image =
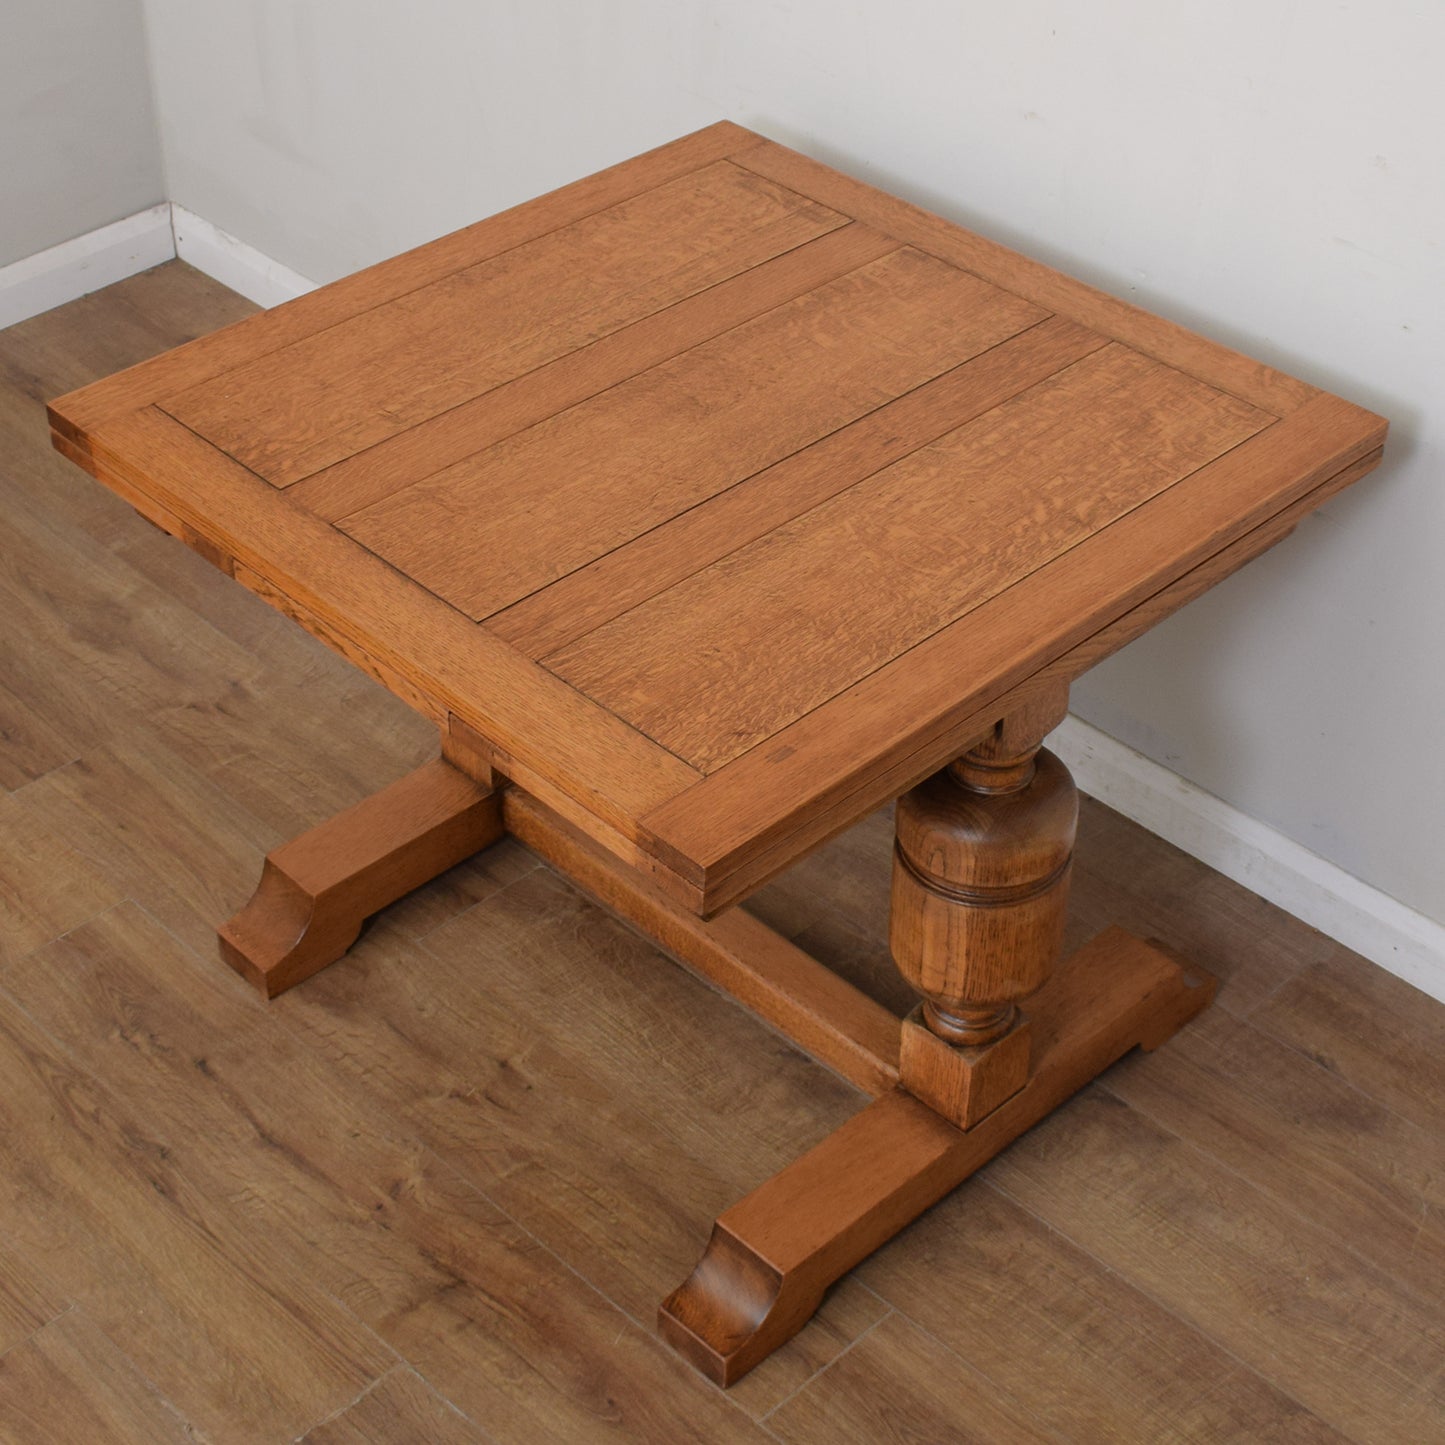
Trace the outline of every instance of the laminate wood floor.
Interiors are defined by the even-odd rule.
[[[862,1098],[668,961],[508,840],[383,914],[349,958],[267,1008],[215,958],[214,927],[249,897],[266,849],[422,763],[436,742],[418,717],[50,452],[41,401],[240,316],[249,305],[177,261],[0,333],[0,1121],[0,1438],[17,1441],[462,1442],[1445,1441],[1445,1008],[1096,804],[1085,802],[1071,945],[1112,921],[1160,938],[1222,975],[1219,1004],[1160,1052],[1123,1061],[844,1281],[808,1330],[725,1396],[693,1375],[653,1337],[656,1302],[691,1269],[716,1213],[848,1117]],[[889,1004],[907,1005],[883,943],[891,824],[878,814],[760,894],[755,910]]]

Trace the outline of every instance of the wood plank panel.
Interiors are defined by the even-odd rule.
[[[87,751],[83,758],[51,773],[14,797],[43,838],[68,846],[84,859],[85,876],[97,876],[112,899],[138,899],[171,930],[209,957],[214,953],[216,923],[236,910],[254,884],[258,856],[283,840],[234,803],[225,791],[184,762],[161,733],[137,726],[113,743]],[[75,887],[74,864],[58,873],[53,887]],[[164,869],[153,866],[156,857],[168,860]],[[60,861],[41,854],[40,865]]]
[[[1023,295],[1274,414],[1284,416],[1321,394],[1316,388],[1165,319],[1104,293],[1063,273],[769,140],[749,151],[739,163],[762,174]]]
[[[656,947],[607,915],[549,869],[542,869],[442,928],[419,949],[380,939],[361,956],[359,976],[327,972],[291,997],[307,1022],[311,1049],[321,1049],[365,1095],[404,1100],[408,1124],[418,1136],[575,1270],[650,1330],[657,1303],[694,1264],[712,1219],[740,1195],[859,1108],[859,1095],[720,994],[660,956]],[[825,1362],[877,1316],[857,1307],[833,1315],[831,1327],[801,1355]]]
[[[548,777],[566,778],[582,815],[590,814],[629,836],[640,804],[674,795],[696,772],[465,619],[451,607],[413,586],[320,519],[310,515],[157,409],[120,420],[93,439],[99,468],[154,496],[195,530],[296,602],[299,616],[315,614],[339,637],[349,637],[386,672],[400,673],[426,694]]]
[[[532,428],[351,516],[341,524],[348,533],[473,617],[482,618],[811,443],[898,395],[1044,318],[1037,309],[915,251],[901,250],[873,261]]]
[[[720,558],[793,519],[819,503],[1106,344],[1105,338],[1064,319],[1050,318],[829,435],[487,619],[487,628],[535,658],[553,652]]]
[[[1159,1203],[1144,1185],[1098,1201],[1116,1163],[1106,1138],[1074,1169],[1067,1112],[1060,1124],[1066,1177],[1040,1170],[1049,1223],[976,1178],[843,1284],[867,1305],[831,1329],[817,1321],[727,1396],[694,1390],[640,1321],[693,1261],[713,1215],[857,1105],[849,1092],[539,870],[426,940],[431,912],[398,926],[399,904],[364,938],[355,955],[262,1015],[238,983],[155,928],[96,926],[18,962],[6,986],[89,1075],[77,1098],[122,1097],[147,1128],[82,1141],[92,1175],[161,1133],[171,1155],[147,1154],[152,1178],[204,1208],[210,1229],[288,1251],[290,1277],[264,1276],[280,1292],[317,1279],[396,1334],[417,1369],[499,1439],[757,1438],[736,1406],[759,1413],[818,1376],[766,1423],[774,1436],[831,1444],[861,1420],[864,1438],[960,1439],[1022,1402],[1051,1438],[1073,1441],[1266,1440],[1317,1445],[1346,1439],[1229,1352],[1193,1314],[1198,1257],[1186,1249],[1118,1250],[1108,1265],[1091,1253],[1105,1209],[1134,1229]],[[1433,1264],[1438,1170],[1404,1123],[1367,1104],[1357,1087],[1433,1129],[1442,1101],[1435,1005],[1100,806],[1084,809],[1096,821],[1072,888],[1081,917],[1160,934],[1208,966],[1230,967],[1220,1006],[1242,1012],[1275,1000],[1258,1021],[1299,1051],[1282,1075],[1259,1057],[1204,1098],[1198,1070],[1168,1064],[1191,1035],[1124,1067],[1155,1118],[1221,1166],[1200,1181],[1261,1169],[1276,1136],[1294,1141],[1265,1208],[1326,1244],[1339,1295],[1360,1280],[1359,1259],[1408,1261],[1412,1202]],[[268,612],[295,640],[278,658],[273,637],[246,645],[266,665],[217,705],[163,699],[168,747],[187,726],[198,730],[184,756],[275,830],[302,826],[418,761],[428,728]],[[870,875],[883,908],[891,831],[873,822],[870,851],[850,836],[775,884],[786,920],[819,919],[799,945],[847,968],[865,989],[869,967],[888,969],[883,912],[868,908]],[[183,302],[212,283],[175,265],[31,323],[37,353],[61,359],[73,341],[154,345],[201,323]],[[1259,1328],[1270,1354],[1294,1360],[1318,1340],[1316,1253],[1288,1226]],[[48,720],[54,695],[83,695],[91,665],[41,643],[32,670],[4,673],[17,695]],[[82,504],[100,491],[61,463],[32,492],[60,526],[36,548],[116,514]],[[1383,1330],[1338,1372],[1414,1383],[1430,1368]],[[162,615],[178,661],[208,633],[175,598],[156,595],[115,624],[126,634]],[[0,850],[0,895],[37,900],[46,865],[13,832]],[[206,1415],[211,1438],[286,1439],[242,1398]],[[1257,1255],[1224,1247],[1208,1253],[1209,1289],[1248,1291]],[[33,1169],[29,1150],[55,1151],[70,1125],[67,1117],[6,1139],[10,1173]],[[1431,1438],[1366,1402],[1350,1435],[1355,1441]],[[91,706],[137,744],[153,729],[143,709],[116,710],[108,693]],[[170,278],[181,297],[151,325],[132,288]],[[263,1317],[214,1369],[245,1368],[268,1337]],[[239,819],[203,801],[198,814],[230,857]],[[1384,1286],[1440,1323],[1442,1304],[1388,1271]],[[386,1382],[333,1422],[366,1429]],[[200,566],[222,626],[234,587]],[[84,1255],[94,1241],[50,1228],[45,1248]],[[1277,985],[1321,958],[1330,963],[1297,991]],[[139,848],[157,879],[172,866],[166,849]],[[152,580],[164,580],[170,541],[155,536]],[[1376,1190],[1384,1207],[1376,1237],[1362,1241]],[[127,1274],[116,1288],[144,1301],[142,1278]],[[894,1319],[837,1357],[890,1307]],[[7,661],[36,633],[29,612]],[[575,1268],[619,1307],[604,1309]],[[129,652],[109,635],[118,670]]]
[[[457,270],[520,245],[712,163],[761,143],[761,137],[729,122],[720,122],[466,227],[227,328],[199,338],[61,398],[54,406],[53,424],[73,440],[111,420],[232,369],[433,282]]]
[[[165,400],[166,410],[266,479],[282,487],[841,225],[848,219],[723,160],[466,268]]]
[[[1096,632],[1002,696],[970,714],[947,714],[934,731],[919,734],[913,747],[852,790],[801,816],[798,826],[702,886],[659,864],[655,875],[674,897],[707,915],[749,896],[755,888],[798,862],[812,848],[844,831],[870,812],[915,785],[983,738],[1001,715],[1026,705],[1038,685],[1072,680],[1287,536],[1301,517],[1378,465],[1378,448],[1297,501]],[[1154,936],[1149,928],[1131,928],[1142,936]]]
[[[1354,956],[1341,949],[1296,975],[1250,1015],[1252,1024],[1297,1049],[1358,1090],[1439,1138],[1445,1094],[1445,1013],[1416,987],[1379,969],[1361,969]]]
[[[547,659],[550,669],[707,773],[718,768],[1062,554],[1267,426],[1272,417],[1117,345],[1110,345],[650,600]]]
[[[710,900],[723,875],[892,764],[967,719],[1185,573],[1380,448],[1384,421],[1339,398],[1323,396],[1165,492],[1153,505],[1135,511],[1054,562],[1043,596],[1021,587],[1002,593],[932,638],[661,807],[642,822],[656,856],[670,869],[703,885]],[[882,800],[858,793],[858,818]],[[958,685],[961,672],[975,680],[967,689]]]
[[[0,958],[21,956],[52,938],[77,926],[121,900],[125,893],[84,853],[78,850],[35,806],[37,789],[51,786],[52,773],[29,788],[0,797],[0,855],[4,860],[4,884],[0,888]]]
[[[334,520],[385,499],[413,482],[437,472],[804,293],[899,248],[895,241],[865,227],[849,224],[554,361],[295,484],[294,498],[319,514]]]

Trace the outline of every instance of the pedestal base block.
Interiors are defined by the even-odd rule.
[[[902,1022],[900,1045],[900,1085],[962,1130],[973,1126],[1027,1083],[1031,1050],[1031,1030],[1027,1018],[1018,1013],[1007,1033],[992,1042],[978,1046],[951,1045],[927,1027],[921,1003]]]

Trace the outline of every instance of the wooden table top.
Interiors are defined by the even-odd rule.
[[[51,407],[56,445],[153,517],[437,720],[468,734],[495,765],[699,911],[721,907],[959,753],[1045,680],[1072,677],[1286,533],[1301,514],[1375,464],[1386,427],[1377,416],[1130,306],[734,125],[723,122],[63,397]]]

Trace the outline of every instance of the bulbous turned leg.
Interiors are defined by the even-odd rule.
[[[1066,690],[1058,689],[1036,706],[1002,721],[990,737],[898,800],[889,943],[898,968],[923,999],[903,1027],[902,1084],[961,1127],[969,1127],[1027,1082],[1029,1060],[1028,1026],[1017,1004],[1045,984],[1060,955],[1079,802],[1065,765],[1039,745],[1066,710]]]

